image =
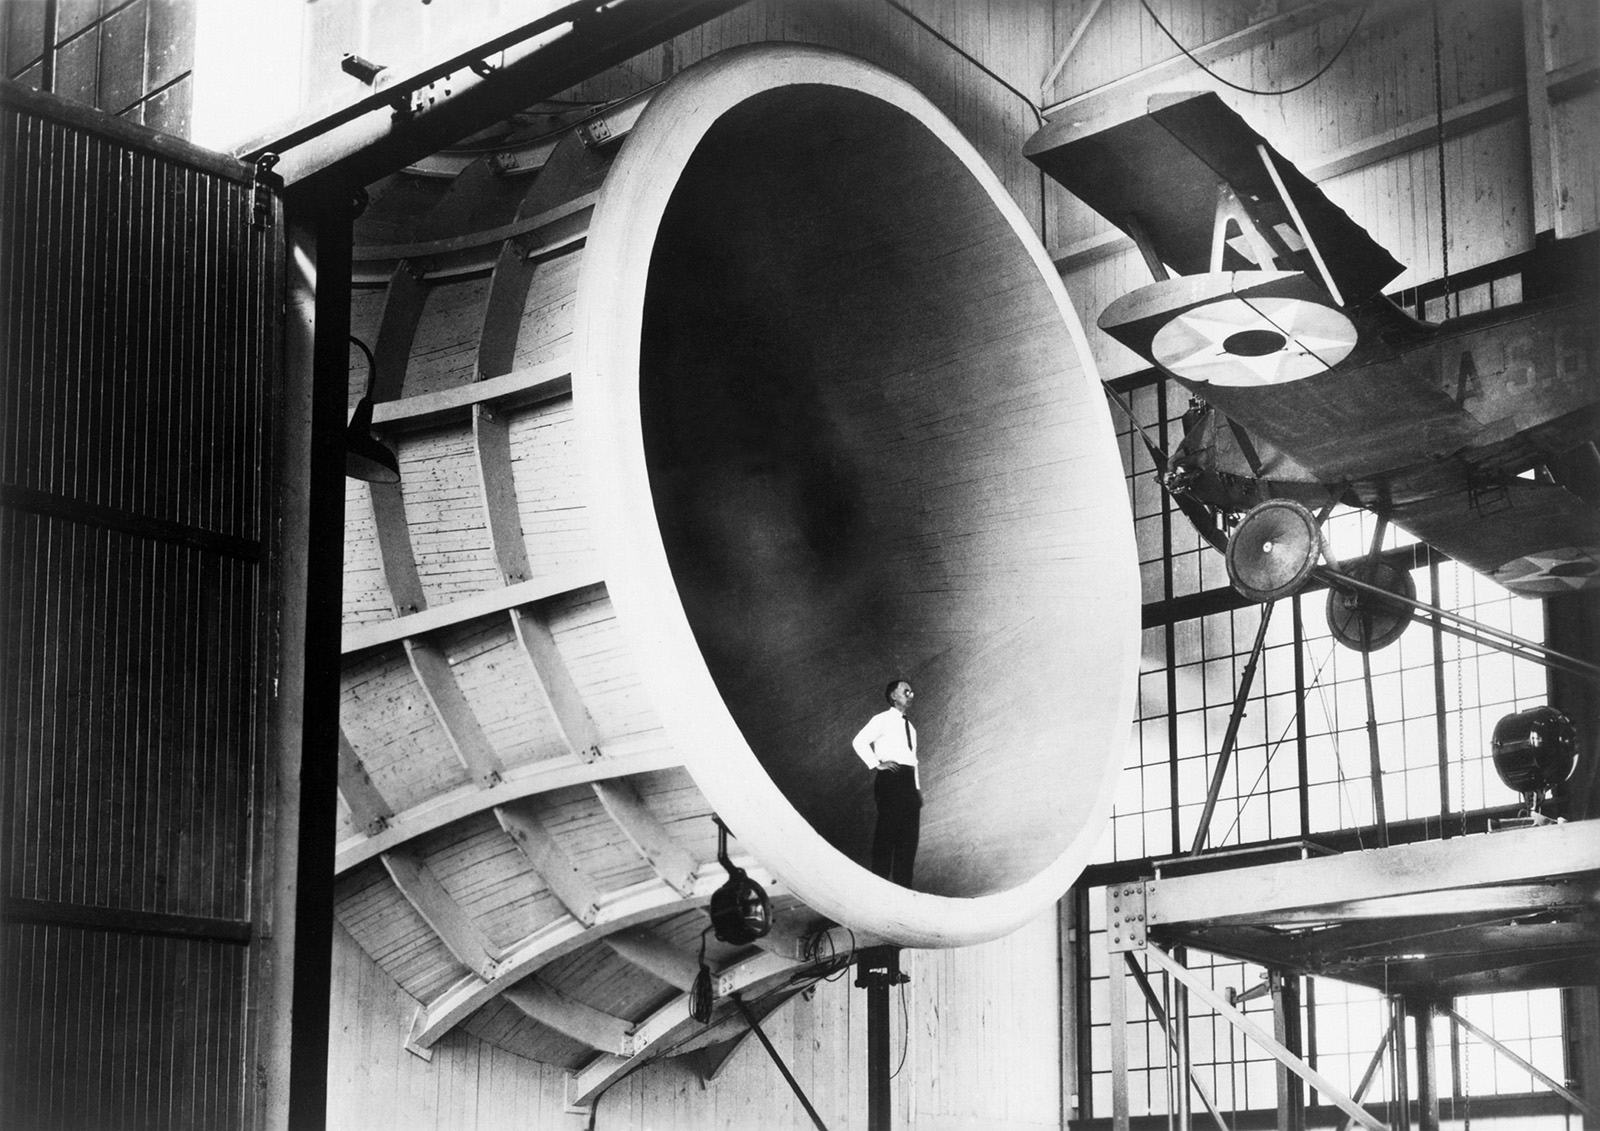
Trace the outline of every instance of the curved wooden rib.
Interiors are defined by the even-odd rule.
[[[593,781],[591,787],[612,819],[662,880],[685,896],[692,890],[702,866],[673,839],[662,823],[646,805],[632,782],[625,778]]]
[[[485,299],[483,323],[478,346],[477,371],[480,380],[503,375],[512,369],[522,310],[538,263],[529,261],[521,245],[514,239],[505,241],[493,269],[488,293]]]
[[[415,330],[427,301],[428,287],[403,261],[395,268],[388,287],[373,352],[376,364],[370,378],[369,394],[376,403],[396,400],[402,395]],[[413,613],[426,605],[410,542],[401,483],[369,483],[380,564],[393,609],[398,614]]]
[[[629,1047],[631,1026],[626,1020],[593,1008],[566,996],[536,977],[531,977],[505,991],[503,996],[535,1021],[603,1053],[624,1053]]]
[[[606,778],[650,772],[681,766],[682,758],[674,751],[652,746],[631,750],[614,748],[601,760],[586,762],[572,756],[553,758],[508,770],[500,784],[491,792],[467,786],[395,815],[379,834],[343,842],[335,858],[335,873],[342,875],[383,852],[454,823],[513,801],[576,785],[584,785]]]
[[[390,274],[376,340],[373,346],[376,370],[373,376],[371,394],[375,403],[397,400],[402,396],[416,328],[421,319],[430,288],[410,262],[401,259]]]
[[[375,835],[387,828],[394,815],[391,806],[372,782],[356,752],[341,727],[339,735],[339,793],[351,813],[354,823],[368,835]]]
[[[400,642],[523,606],[574,593],[601,584],[601,578],[588,573],[567,572],[543,577],[498,589],[492,589],[444,604],[424,609],[388,620],[345,626],[340,649],[346,658],[364,651]]]
[[[600,911],[601,892],[554,839],[536,814],[530,801],[524,801],[495,807],[494,811],[500,824],[515,842],[532,867],[571,915],[586,926],[593,925]]]
[[[427,264],[427,275],[436,281],[490,270],[498,258],[502,244],[513,239],[521,245],[525,256],[538,257],[551,255],[582,239],[598,193],[591,192],[574,198],[531,217],[494,228],[450,238],[391,245],[371,245],[355,250],[353,280],[357,285],[378,283],[389,277],[397,263]]]
[[[441,391],[374,405],[374,426],[389,432],[434,426],[468,418],[475,405],[484,404],[503,410],[567,396],[571,391],[571,369],[568,360],[560,359],[467,385]]]
[[[503,778],[505,767],[485,735],[477,718],[464,696],[443,650],[425,637],[407,637],[403,643],[414,674],[461,763],[470,771],[480,788],[490,788],[500,783]]]
[[[502,582],[509,585],[527,579],[530,569],[515,493],[508,427],[504,417],[481,402],[473,407],[473,432],[486,524]],[[513,630],[531,664],[535,679],[569,750],[587,760],[601,755],[600,733],[571,676],[545,618],[532,610],[520,608],[510,611]],[[522,308],[535,267],[522,259],[516,244],[508,240],[491,282],[480,339],[478,362],[479,374],[500,374],[509,368],[515,352]]]
[[[606,896],[594,923],[588,926],[569,915],[548,924],[505,951],[492,979],[469,976],[433,1001],[420,1006],[405,1047],[419,1055],[429,1056],[431,1047],[459,1023],[507,989],[558,958],[622,930],[708,904],[711,894],[727,880],[720,866],[713,864],[702,867],[688,895],[682,895],[658,879],[646,882]],[[770,895],[782,893],[781,885],[748,857],[739,857],[734,862],[757,878]]]
[[[443,886],[418,853],[408,848],[383,853],[383,863],[400,892],[432,930],[438,935],[452,955],[460,964],[485,979],[493,977],[499,958],[498,950]]]

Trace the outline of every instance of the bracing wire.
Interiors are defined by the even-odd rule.
[[[909,1045],[909,1016],[905,998],[905,982],[902,981],[899,986],[902,1018],[902,1048],[898,1063],[894,1071],[889,1077],[890,1081],[897,1077],[904,1065]]]
[[[1140,0],[1141,5],[1160,30],[1187,58],[1208,75],[1229,88],[1247,94],[1266,96],[1283,96],[1305,88],[1323,76],[1348,48],[1371,6],[1371,1],[1363,5],[1345,38],[1338,48],[1316,73],[1296,85],[1279,90],[1265,90],[1248,87],[1231,81],[1218,74],[1204,63],[1171,32],[1150,7],[1148,0]]]

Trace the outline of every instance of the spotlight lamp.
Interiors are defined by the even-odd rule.
[[[376,366],[372,352],[361,340],[352,335],[349,340],[361,350],[368,364],[368,379],[366,391],[355,407],[348,424],[345,439],[346,460],[345,469],[347,477],[377,483],[396,483],[400,481],[398,459],[394,452],[378,440],[372,429],[373,413],[373,389],[375,384]]]
[[[713,817],[718,826],[718,861],[729,874],[729,880],[712,894],[709,911],[715,936],[721,941],[737,945],[746,945],[768,934],[771,928],[771,911],[769,899],[763,888],[741,869],[733,866],[727,854],[727,828],[719,818]]]
[[[1524,797],[1534,824],[1547,823],[1553,818],[1542,811],[1550,802],[1545,796],[1559,788],[1573,773],[1578,757],[1575,727],[1564,714],[1552,707],[1543,706],[1507,715],[1497,722],[1492,733],[1491,748],[1495,770],[1505,785]]]

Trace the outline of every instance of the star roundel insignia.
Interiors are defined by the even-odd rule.
[[[1359,338],[1352,322],[1333,307],[1301,299],[1280,297],[1229,297],[1194,307],[1174,317],[1157,332],[1151,344],[1153,360],[1182,379],[1228,386],[1262,386],[1296,381],[1329,370],[1350,354]]]
[[[1562,547],[1520,557],[1504,564],[1490,574],[1491,578],[1515,594],[1532,596],[1548,596],[1600,587],[1600,562],[1593,549],[1581,547]]]

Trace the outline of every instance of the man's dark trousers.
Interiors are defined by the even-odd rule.
[[[920,831],[921,796],[916,784],[914,767],[896,764],[893,768],[875,770],[874,794],[877,812],[872,854],[872,871],[902,886],[910,887]]]

